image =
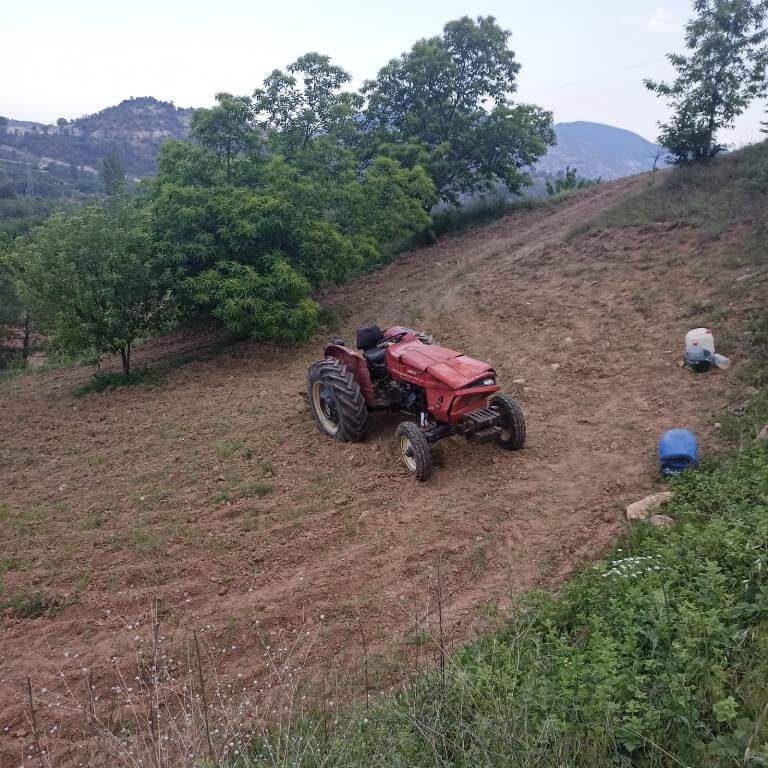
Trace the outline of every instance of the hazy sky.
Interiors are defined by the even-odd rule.
[[[94,112],[128,97],[151,95],[184,106],[210,105],[215,92],[251,93],[266,73],[313,49],[327,54],[353,74],[356,85],[375,75],[379,67],[420,38],[439,33],[445,21],[464,15],[493,14],[505,28],[512,30],[511,46],[522,64],[517,100],[534,102],[554,111],[557,121],[592,120],[630,129],[652,139],[656,134],[656,122],[667,114],[662,103],[642,86],[643,77],[663,77],[670,73],[663,54],[682,47],[682,25],[690,13],[690,0],[524,0],[390,0],[386,2],[295,0],[217,0],[124,0],[0,0],[0,115],[47,122]],[[738,144],[758,139],[763,104],[750,110],[726,139]]]

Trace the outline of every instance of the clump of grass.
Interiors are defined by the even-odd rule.
[[[742,445],[755,439],[760,430],[768,423],[768,391],[760,391],[746,404],[740,407],[728,409],[721,419],[722,431],[725,437],[732,442],[742,444]]]
[[[80,525],[83,530],[94,530],[102,527],[104,522],[103,516],[99,513],[95,512],[91,512],[81,521]]]
[[[211,500],[215,504],[219,504],[230,501],[232,498],[231,492],[227,487],[215,493]]]
[[[26,571],[29,566],[29,561],[20,557],[11,555],[0,557],[0,575],[10,572]]]
[[[228,458],[242,451],[246,448],[245,443],[241,441],[222,441],[217,444],[216,449],[217,455],[223,458]]]
[[[76,397],[80,398],[90,394],[103,392],[107,390],[156,383],[157,379],[156,374],[146,369],[137,369],[130,372],[127,377],[120,373],[100,371],[83,384],[73,389],[72,394]]]
[[[0,610],[9,612],[14,618],[25,619],[30,619],[39,617],[47,614],[54,605],[44,597],[41,592],[29,589],[26,589],[14,594],[0,605]]]
[[[257,483],[253,485],[245,487],[241,492],[241,496],[245,498],[250,497],[255,497],[260,498],[268,495],[272,493],[274,489],[273,485],[264,483]]]
[[[131,546],[137,551],[143,553],[150,553],[156,550],[160,544],[159,538],[153,534],[140,528],[134,528],[131,534]]]

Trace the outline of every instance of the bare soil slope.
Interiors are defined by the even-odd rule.
[[[325,668],[359,656],[362,624],[372,654],[393,646],[433,611],[436,568],[441,567],[446,629],[454,640],[471,637],[479,622],[478,607],[504,602],[510,591],[554,584],[605,549],[623,527],[623,505],[652,490],[656,482],[655,443],[665,429],[683,425],[697,431],[705,453],[717,447],[716,415],[728,400],[735,370],[695,378],[677,366],[685,330],[712,319],[696,313],[696,304],[739,274],[721,263],[722,242],[704,242],[695,229],[656,225],[566,241],[568,231],[650,181],[640,176],[591,189],[558,206],[522,213],[399,257],[389,267],[321,297],[336,310],[340,327],[298,350],[245,343],[216,351],[214,335],[177,335],[148,344],[137,353],[139,365],[183,355],[159,385],[73,398],[71,391],[92,373],[79,367],[21,378],[0,386],[0,552],[5,599],[39,594],[51,611],[29,619],[9,607],[0,627],[0,750],[10,758],[31,741],[25,682],[59,692],[91,675],[97,690],[114,684],[116,668],[152,630],[147,616],[159,598],[167,637],[188,638],[192,628],[205,631],[222,679],[259,675],[266,664],[264,644],[288,645],[297,634],[318,626],[312,658]],[[415,324],[453,348],[490,362],[524,407],[529,428],[527,447],[516,455],[448,440],[436,448],[438,466],[429,484],[416,484],[397,463],[394,436],[397,418],[375,418],[367,443],[341,446],[315,430],[303,397],[305,372],[331,334],[353,339],[356,326],[370,322]],[[64,740],[74,744],[83,735],[76,714],[42,707],[40,717],[57,719]]]

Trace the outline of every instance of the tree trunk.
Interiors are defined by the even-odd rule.
[[[29,312],[25,312],[24,319],[22,355],[25,367],[28,363],[30,349],[31,323]]]
[[[122,370],[124,378],[128,379],[130,372],[131,345],[129,342],[126,346],[120,349],[120,352],[122,364]]]

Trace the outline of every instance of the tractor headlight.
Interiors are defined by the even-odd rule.
[[[471,387],[488,386],[492,386],[496,384],[495,378],[491,376],[492,377],[486,377],[478,380],[469,385]]]

